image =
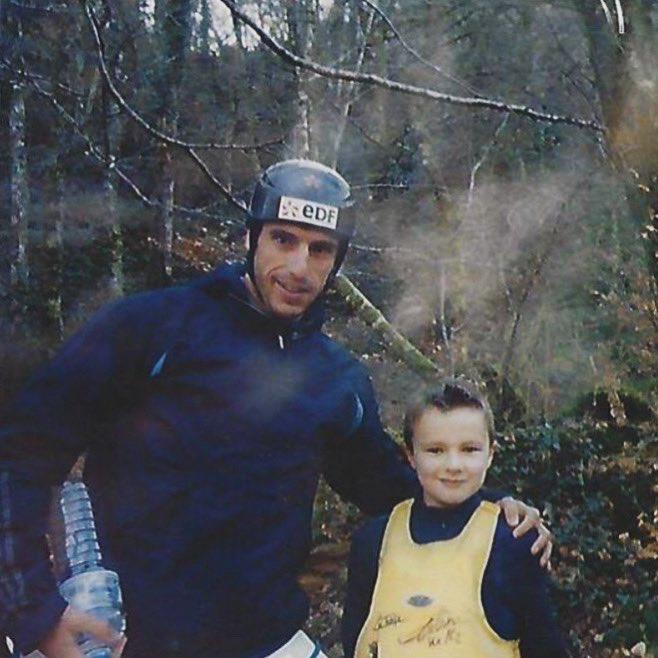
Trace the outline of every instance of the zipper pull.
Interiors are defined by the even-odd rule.
[[[284,350],[284,340],[282,335],[278,335],[279,346],[281,350]]]

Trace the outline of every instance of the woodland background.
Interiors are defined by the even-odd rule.
[[[465,374],[486,385],[497,412],[500,446],[492,482],[542,507],[558,540],[554,568],[559,612],[576,656],[651,655],[658,644],[658,419],[658,5],[651,0],[241,0],[81,0],[0,0],[0,403],[98,307],[116,296],[185,280],[243,252],[243,210],[258,171],[285,157],[309,157],[337,167],[353,185],[361,213],[356,239],[337,292],[331,295],[329,332],[369,363],[380,396],[384,421],[398,434],[404,401],[420,384],[441,374]],[[337,629],[348,539],[359,514],[323,487],[316,508],[316,550],[304,578],[315,605],[310,628],[324,638],[332,657],[340,656]],[[364,304],[353,284],[375,305]]]

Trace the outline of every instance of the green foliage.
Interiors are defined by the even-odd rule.
[[[569,630],[578,655],[612,655],[641,641],[655,641],[655,611],[658,604],[658,524],[658,508],[656,504],[656,459],[658,440],[645,430],[626,431],[623,444],[611,439],[619,430],[606,422],[584,420],[547,424],[506,433],[502,436],[491,473],[494,482],[542,508],[555,536],[558,550],[553,559],[557,584],[556,596],[563,626]]]
[[[554,425],[546,423],[501,434],[487,483],[541,509],[555,537],[553,559],[553,595],[560,625],[570,639],[573,655],[618,658],[629,654],[629,649],[642,640],[650,647],[658,645],[658,525],[657,477],[658,440],[655,426],[628,427],[622,432],[609,422],[586,419],[565,419]],[[333,546],[335,552],[347,542],[360,517],[353,507],[344,503],[323,483],[320,488],[315,509],[314,541],[319,556],[327,553],[327,545]],[[317,583],[310,593],[315,597],[311,628],[327,641],[332,658],[341,656],[336,633],[345,580],[344,569],[326,576],[321,586]]]

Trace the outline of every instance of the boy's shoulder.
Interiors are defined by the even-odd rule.
[[[351,551],[352,559],[358,561],[370,559],[373,555],[379,555],[383,543],[384,537],[390,518],[390,513],[371,518],[367,520],[353,533]]]

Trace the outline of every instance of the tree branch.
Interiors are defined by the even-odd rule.
[[[454,356],[451,337],[452,333],[451,329],[448,325],[446,318],[446,290],[447,292],[445,265],[445,261],[440,261],[439,266],[439,281],[440,285],[439,292],[439,320],[441,335],[446,351],[449,367],[449,376],[454,378],[455,370]]]
[[[151,124],[128,103],[116,87],[110,75],[105,55],[105,49],[97,20],[85,0],[82,1],[92,29],[96,46],[101,71],[114,97],[124,111],[147,132],[152,136],[167,145],[183,149],[208,150],[234,150],[251,151],[265,148],[283,143],[284,137],[257,144],[231,144],[212,142],[188,142],[173,137],[162,132]]]
[[[478,172],[484,163],[494,145],[495,145],[500,134],[505,127],[509,119],[509,113],[503,119],[495,131],[491,139],[483,150],[481,155],[471,171],[467,201],[467,210],[471,209],[475,188],[475,180]]]
[[[394,354],[414,369],[428,376],[434,376],[440,372],[439,367],[424,355],[393,327],[384,316],[346,276],[340,274],[336,279],[335,288],[349,306],[366,323],[381,334]],[[93,158],[98,162],[112,171],[144,205],[151,208],[161,207],[161,203],[150,198],[118,165],[113,157],[108,157],[96,145],[75,119],[59,102],[54,94],[44,89],[27,71],[16,72],[31,85],[39,95],[48,100],[62,118],[85,141],[88,156]],[[238,222],[206,212],[201,209],[173,205],[174,210],[183,213],[219,219],[225,224],[234,224]],[[207,177],[220,185],[203,161],[193,149],[185,149],[202,169]]]
[[[540,279],[544,267],[559,244],[559,232],[566,217],[566,210],[570,202],[580,193],[581,189],[577,181],[570,191],[567,197],[562,200],[554,215],[554,220],[550,229],[547,234],[546,243],[543,250],[535,257],[533,266],[525,282],[517,303],[510,332],[503,355],[498,383],[498,391],[502,394],[504,384],[508,377],[519,329],[526,303],[531,293]]]
[[[430,185],[425,185],[419,186],[402,183],[403,184],[383,183],[365,183],[363,184],[355,184],[350,186],[352,190],[386,189],[402,190],[406,191],[412,189],[435,189]]]
[[[593,130],[597,132],[604,132],[605,128],[595,121],[541,111],[522,105],[508,103],[494,99],[461,97],[427,88],[399,82],[373,74],[358,73],[348,70],[330,68],[303,57],[298,56],[282,45],[261,28],[257,23],[239,9],[233,0],[220,0],[237,16],[257,33],[261,41],[271,50],[281,58],[294,66],[313,71],[325,77],[345,80],[378,86],[389,90],[459,106],[513,113],[538,121],[560,124],[565,124]]]
[[[350,114],[356,96],[353,92],[354,83],[348,83],[344,96],[345,101],[340,111],[340,120],[336,132],[331,163],[332,168],[336,168],[348,118]],[[361,30],[361,43],[356,61],[357,71],[361,71],[366,54],[368,37],[373,27],[375,13],[374,11],[369,14],[365,31]],[[337,98],[341,100],[341,80],[338,80]]]
[[[209,143],[197,145],[181,141],[163,133],[154,127],[129,105],[115,86],[107,68],[104,52],[104,47],[93,11],[86,0],[80,0],[89,22],[96,45],[98,59],[101,72],[110,92],[123,110],[139,125],[149,134],[163,143],[183,151],[199,166],[204,175],[220,192],[229,202],[242,211],[246,210],[245,205],[231,194],[230,190],[213,175],[207,165],[196,152],[196,148],[214,148],[218,145],[211,146]]]
[[[7,4],[13,8],[27,14],[50,14],[52,15],[65,13],[67,11],[66,7],[38,6],[34,6],[30,4],[26,4],[15,0],[10,0]]]
[[[152,199],[118,166],[114,157],[107,158],[101,149],[97,147],[93,141],[70,113],[66,110],[52,93],[46,90],[28,73],[21,71],[20,76],[28,82],[39,95],[48,100],[64,121],[69,124],[85,143],[87,150],[87,155],[113,172],[120,180],[124,182],[134,195],[149,208],[154,208],[163,206],[160,202]],[[209,219],[218,220],[223,224],[240,224],[234,220],[208,212],[203,209],[182,206],[174,204],[173,209],[183,214],[202,216]]]
[[[334,287],[360,319],[382,335],[391,351],[413,369],[427,376],[436,376],[441,374],[440,367],[423,354],[409,341],[392,326],[384,316],[351,281],[346,275],[339,274],[335,280]]]
[[[622,36],[625,32],[625,22],[623,10],[620,0],[615,0],[615,4],[617,17],[618,21],[618,33]]]
[[[612,15],[608,6],[607,5],[605,0],[599,0],[607,21],[612,28],[613,24],[613,20]]]
[[[426,59],[406,42],[391,20],[387,15],[376,3],[371,0],[359,0],[373,9],[373,10],[385,23],[405,50],[410,54],[419,62],[432,70],[444,78],[456,84],[465,89],[470,93],[480,97],[480,94],[470,85],[465,81],[450,74],[437,65]]]
[[[40,80],[65,93],[70,96],[80,99],[85,97],[85,94],[73,88],[58,81],[30,71],[29,78],[32,80]],[[0,67],[9,73],[13,73],[27,78],[29,76],[23,71],[17,71],[10,61],[4,58],[0,60]]]
[[[346,276],[340,274],[336,279],[335,288],[349,306],[366,323],[382,335],[393,352],[413,369],[428,375],[435,375],[439,373],[439,367],[424,355],[390,324],[384,316]],[[123,181],[137,198],[149,208],[161,207],[161,203],[148,197],[139,187],[116,163],[114,158],[107,158],[104,154],[93,142],[77,122],[57,100],[53,94],[44,89],[28,75],[24,73],[22,75],[36,91],[40,95],[48,100],[62,117],[86,143],[88,154],[115,174],[119,179]],[[233,220],[209,213],[202,209],[185,207],[173,204],[174,211],[216,219],[220,219],[223,224],[238,224]],[[199,165],[205,168],[205,164],[200,160]]]

